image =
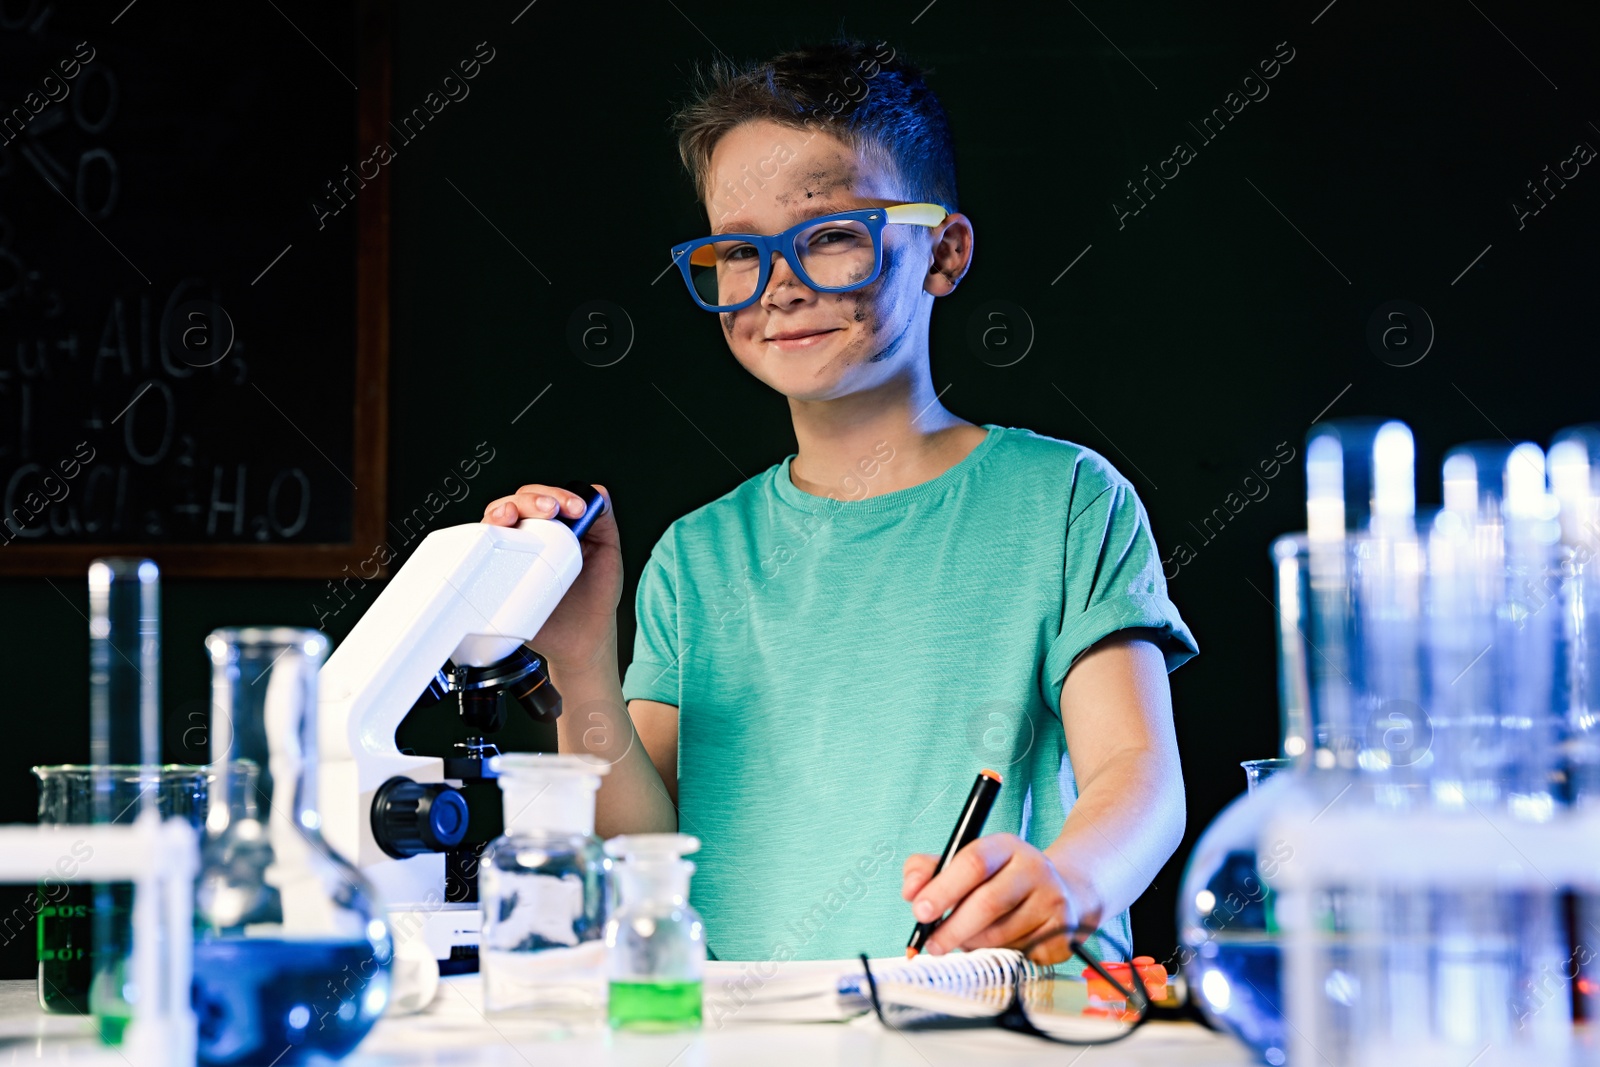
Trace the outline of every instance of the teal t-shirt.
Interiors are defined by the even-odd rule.
[[[992,767],[1005,780],[984,832],[1013,832],[1041,849],[1056,838],[1077,794],[1060,719],[1060,689],[1073,659],[1103,637],[1126,627],[1159,628],[1169,672],[1199,649],[1169,598],[1147,515],[1131,484],[1095,451],[1023,429],[986,425],[987,435],[962,461],[932,480],[893,492],[875,493],[872,479],[895,462],[893,445],[882,442],[836,498],[807,494],[789,480],[790,457],[668,526],[639,577],[635,653],[623,681],[624,698],[656,700],[679,708],[679,827],[702,840],[690,891],[714,954],[732,960],[815,959],[900,955],[915,922],[899,888],[906,855],[941,852],[979,769]],[[1101,928],[1132,944],[1125,910]]]

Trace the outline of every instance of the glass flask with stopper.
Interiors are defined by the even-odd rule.
[[[356,1046],[381,1015],[388,1001],[393,942],[374,893],[364,878],[323,840],[317,800],[317,672],[327,651],[327,638],[317,630],[284,626],[216,629],[205,640],[212,666],[211,756],[214,775],[197,886],[193,1000],[198,1022],[198,1058],[201,1064],[298,1064],[342,1057]]]
[[[487,1012],[598,1016],[605,1004],[604,936],[609,899],[611,865],[594,830],[595,794],[610,764],[588,756],[518,753],[491,757],[488,768],[499,778],[505,833],[486,846],[479,867],[479,897],[484,917],[479,950]]]
[[[688,902],[689,882],[696,865],[682,857],[699,849],[699,839],[684,834],[637,834],[614,837],[605,844],[606,852],[617,861],[618,909],[606,927],[607,967],[609,978],[608,1014],[611,1026],[639,1030],[673,1030],[699,1028],[702,1020],[702,982],[706,954],[704,928],[699,914]]]

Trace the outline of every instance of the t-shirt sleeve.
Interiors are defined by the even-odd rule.
[[[1119,630],[1138,627],[1161,631],[1158,640],[1169,672],[1199,652],[1196,641],[1168,596],[1159,556],[1146,512],[1133,487],[1119,476],[1069,520],[1065,543],[1063,615],[1058,633],[1047,652],[1045,663],[1046,698],[1058,715],[1061,686],[1075,659],[1099,640]]]
[[[636,596],[636,629],[633,655],[622,681],[623,700],[646,699],[678,707],[681,701],[678,640],[677,581],[676,568],[668,540],[669,532],[656,544],[641,573]]]

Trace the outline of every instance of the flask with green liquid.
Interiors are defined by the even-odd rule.
[[[704,930],[700,916],[688,902],[689,881],[696,865],[681,857],[701,847],[698,838],[681,834],[637,834],[618,836],[606,842],[605,850],[613,859],[620,906],[607,923],[605,936],[609,982],[608,1013],[611,1026],[636,1030],[674,1030],[699,1028],[702,1018],[702,977],[706,952]]]

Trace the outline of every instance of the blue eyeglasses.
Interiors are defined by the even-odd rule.
[[[769,282],[773,253],[781,254],[801,281],[815,291],[832,293],[856,290],[875,281],[882,269],[882,228],[889,223],[936,227],[949,215],[943,207],[929,203],[910,203],[883,207],[848,210],[808,219],[776,235],[718,234],[673,245],[672,254],[697,305],[710,312],[737,312],[758,300]]]

